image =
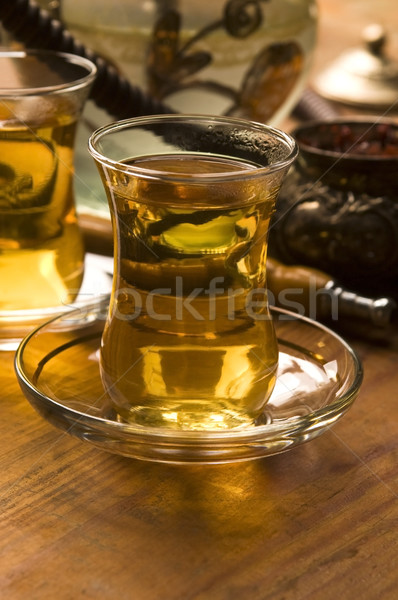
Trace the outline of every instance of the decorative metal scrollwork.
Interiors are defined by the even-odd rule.
[[[382,193],[378,196],[346,190],[337,189],[319,181],[314,183],[294,171],[282,188],[270,234],[270,252],[288,264],[305,264],[323,270],[351,288],[369,292],[386,290],[390,293],[398,293],[398,206],[395,196]]]
[[[147,83],[150,94],[158,100],[164,100],[172,94],[187,89],[203,89],[213,92],[230,100],[231,104],[225,114],[245,117],[266,122],[290,95],[302,72],[304,65],[304,52],[296,42],[290,39],[284,42],[270,43],[261,49],[253,59],[242,79],[239,89],[221,82],[197,77],[213,60],[212,54],[206,49],[194,47],[212,32],[222,29],[230,36],[243,41],[259,29],[265,21],[263,5],[271,0],[228,0],[219,19],[208,24],[182,44],[181,37],[182,15],[173,8],[167,8],[159,17],[154,26],[146,64]]]
[[[223,24],[228,33],[235,37],[244,38],[250,35],[259,28],[263,21],[263,12],[259,0],[229,0],[224,9],[224,15]]]

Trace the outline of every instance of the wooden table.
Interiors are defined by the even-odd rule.
[[[337,600],[396,600],[398,592],[398,331],[377,335],[364,326],[362,331],[344,333],[363,361],[365,376],[360,395],[346,416],[318,439],[286,453],[258,461],[224,466],[169,466],[141,462],[108,454],[53,428],[32,409],[19,390],[13,370],[13,353],[1,353],[0,451],[1,513],[0,550],[0,597],[4,600],[79,600]],[[332,0],[321,0],[321,31],[325,42],[356,24],[337,14],[336,4],[350,15],[359,2],[337,3]],[[377,10],[384,10],[395,2],[377,2]],[[372,10],[369,2],[361,4],[364,12]]]
[[[274,600],[396,599],[398,586],[398,435],[398,362],[398,335],[383,343],[352,340],[363,362],[366,376],[359,397],[345,417],[321,437],[290,452],[254,462],[220,466],[170,466],[141,462],[108,454],[56,430],[36,414],[19,391],[13,372],[13,355],[1,354],[1,466],[0,595],[3,600],[91,599],[146,600]]]

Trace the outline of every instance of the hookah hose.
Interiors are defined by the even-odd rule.
[[[64,52],[79,55],[92,61],[97,66],[97,76],[90,92],[90,98],[94,100],[96,104],[118,119],[123,119],[131,117],[156,114],[173,113],[172,109],[145,94],[137,87],[133,85],[125,78],[109,63],[75,39],[59,20],[53,19],[48,12],[28,0],[0,0],[0,20],[5,30],[9,32],[16,40],[22,42],[25,46],[37,49],[45,49]]]
[[[96,79],[92,87],[90,96],[99,106],[118,119],[147,115],[171,113],[175,112],[164,104],[148,96],[122,76],[112,65],[76,40],[60,21],[53,19],[49,13],[29,0],[0,0],[0,20],[5,30],[11,33],[14,38],[28,47],[66,52],[82,56],[94,62],[98,70]],[[305,267],[285,266],[270,257],[268,262],[271,288],[276,291],[288,287],[297,287],[303,291],[305,302],[308,285],[316,277],[317,288],[330,288],[338,299],[342,316],[359,317],[371,323],[383,326],[390,323],[396,308],[395,302],[389,298],[374,299],[363,298],[341,288],[327,274]],[[327,120],[335,118],[336,112],[332,106],[311,90],[306,90],[293,112],[296,117],[305,120],[317,118]],[[99,253],[104,253],[104,238],[111,235],[108,223],[101,222],[97,230],[90,221],[86,229],[100,247]],[[330,316],[330,306],[318,306],[321,317]],[[109,237],[108,250],[112,254],[113,244]]]
[[[0,20],[5,30],[12,34],[15,39],[28,47],[66,52],[82,56],[94,62],[97,68],[97,76],[91,90],[90,97],[99,106],[118,119],[147,115],[171,113],[175,112],[164,104],[148,96],[122,76],[112,65],[76,40],[60,21],[53,19],[48,12],[28,0],[0,0]],[[391,315],[396,306],[390,298],[375,300],[361,297],[342,289],[333,282],[327,274],[303,267],[287,267],[270,258],[268,262],[271,288],[276,290],[298,284],[305,296],[309,281],[316,276],[318,288],[331,287],[335,289],[343,315],[358,316],[374,324],[383,325],[391,321]],[[292,113],[297,117],[303,120],[318,118],[326,120],[335,118],[336,113],[332,106],[311,90],[306,90]],[[113,247],[109,223],[100,221],[98,228],[90,219],[86,226],[93,251],[112,254]],[[321,317],[328,316],[329,308],[320,306]],[[104,243],[108,236],[108,244]]]
[[[66,52],[82,56],[92,61],[97,66],[97,76],[90,93],[90,98],[101,108],[117,119],[123,119],[138,116],[171,113],[176,112],[163,103],[149,96],[122,76],[113,65],[102,58],[73,37],[60,21],[53,18],[48,12],[29,0],[0,0],[0,20],[3,26],[16,40],[21,42],[28,47]],[[330,104],[313,91],[305,90],[300,100],[293,111],[293,116],[301,120],[322,119],[332,119],[336,116],[336,112]]]

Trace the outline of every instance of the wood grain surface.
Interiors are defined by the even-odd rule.
[[[141,462],[106,453],[53,428],[34,411],[20,391],[14,374],[12,353],[0,353],[0,599],[5,600],[301,600],[396,600],[398,589],[398,329],[380,333],[365,326],[354,329],[347,325],[341,332],[356,349],[363,363],[365,376],[360,395],[345,417],[319,438],[283,454],[253,462],[222,466],[170,466]],[[326,58],[341,44],[346,44],[349,31],[354,35],[359,29],[358,23],[376,19],[380,11],[389,26],[389,9],[396,12],[395,1],[372,2],[320,0],[321,19],[319,48],[314,68],[320,68],[322,49]]]
[[[223,466],[169,466],[140,462],[108,454],[76,440],[50,426],[36,414],[16,387],[11,354],[0,354],[2,379],[1,422],[1,553],[0,580],[1,598],[14,599],[76,598],[127,599],[246,599],[258,600],[320,598],[326,600],[339,598],[395,599],[398,582],[398,510],[397,371],[398,341],[396,336],[371,343],[357,339],[352,342],[364,364],[365,378],[361,393],[348,414],[323,436],[290,452],[254,462]]]

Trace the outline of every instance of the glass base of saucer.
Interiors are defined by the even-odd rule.
[[[69,434],[109,452],[142,460],[179,464],[193,463],[200,464],[225,463],[256,459],[289,450],[320,435],[345,414],[358,394],[363,376],[360,361],[350,346],[331,330],[316,322],[281,309],[272,308],[279,348],[279,363],[276,385],[263,413],[257,421],[243,428],[215,431],[194,431],[149,427],[123,421],[113,408],[109,397],[102,384],[99,371],[99,348],[107,311],[107,299],[81,310],[73,311],[60,316],[41,326],[27,337],[18,348],[15,359],[15,369],[21,389],[31,404],[47,421]]]

